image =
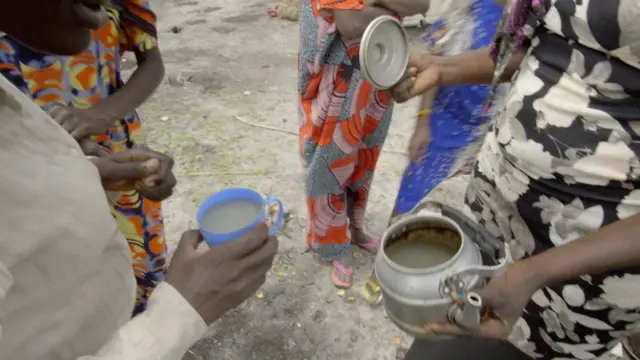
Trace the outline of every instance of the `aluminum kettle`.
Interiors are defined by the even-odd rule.
[[[440,203],[429,202],[420,205],[411,212],[398,218],[387,230],[383,236],[380,249],[375,262],[375,271],[384,299],[384,306],[389,318],[402,330],[416,337],[423,338],[432,338],[436,337],[423,326],[429,323],[444,323],[449,322],[467,328],[472,328],[480,324],[484,309],[479,295],[472,290],[485,286],[487,278],[503,273],[511,261],[508,245],[500,241],[459,211]],[[455,240],[444,240],[452,250],[450,259],[438,266],[419,268],[402,266],[389,257],[385,250],[396,241],[405,238],[413,232],[426,229],[439,229],[453,231],[458,235]],[[427,241],[444,241],[436,239],[423,239]]]

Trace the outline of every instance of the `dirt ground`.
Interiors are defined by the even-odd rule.
[[[159,18],[159,33],[168,75],[152,99],[140,110],[150,145],[174,156],[179,183],[175,195],[164,204],[169,247],[173,250],[182,231],[194,227],[197,206],[208,195],[226,187],[243,186],[280,197],[294,217],[279,234],[280,252],[263,290],[238,309],[220,320],[193,349],[210,360],[245,360],[260,359],[283,360],[401,360],[411,340],[387,320],[382,309],[372,309],[361,300],[358,293],[372,267],[373,256],[358,252],[356,282],[353,290],[341,295],[331,285],[326,267],[318,263],[307,253],[304,235],[305,215],[301,170],[297,153],[297,117],[296,94],[298,23],[269,18],[266,10],[273,5],[272,0],[165,0],[153,2]],[[406,159],[402,154],[412,130],[417,103],[396,106],[392,127],[378,166],[367,214],[367,226],[373,234],[381,235],[388,220]],[[458,181],[434,197],[438,201],[458,201],[464,188],[464,181]],[[411,34],[414,46],[419,46],[418,31]],[[124,67],[133,68],[135,61],[129,60]]]
[[[229,186],[243,186],[280,197],[294,217],[280,234],[280,254],[264,288],[264,296],[256,296],[217,323],[194,349],[208,359],[247,360],[253,359],[334,360],[348,359],[379,360],[402,358],[401,354],[410,341],[386,319],[382,309],[371,309],[359,298],[358,293],[372,266],[373,256],[362,253],[358,254],[357,284],[352,291],[340,297],[329,281],[329,269],[318,263],[307,253],[304,235],[305,213],[301,170],[297,152],[297,115],[296,96],[298,24],[270,18],[266,10],[274,4],[269,0],[167,0],[153,2],[159,18],[159,35],[167,70],[167,78],[149,102],[140,109],[150,145],[175,157],[179,183],[175,195],[164,204],[168,241],[173,250],[181,232],[194,226],[197,206],[207,195]],[[387,222],[406,160],[398,151],[403,151],[414,122],[415,103],[397,107],[392,128],[379,164],[372,192],[367,219],[370,232],[381,235]],[[134,61],[125,63],[133,68]]]

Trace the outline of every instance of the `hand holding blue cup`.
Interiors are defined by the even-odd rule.
[[[218,192],[206,199],[200,206],[196,215],[196,219],[205,242],[211,247],[239,238],[254,229],[261,223],[266,221],[268,216],[266,208],[275,202],[278,206],[278,211],[276,219],[269,229],[269,235],[273,236],[278,232],[284,217],[284,209],[281,200],[274,196],[270,196],[266,199],[259,193],[253,190],[245,188],[230,188]]]

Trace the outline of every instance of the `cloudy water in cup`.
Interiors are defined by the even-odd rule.
[[[219,234],[225,234],[244,229],[257,220],[263,210],[263,204],[251,200],[243,199],[238,199],[225,202],[210,209],[203,217],[200,223],[200,227],[206,231]]]

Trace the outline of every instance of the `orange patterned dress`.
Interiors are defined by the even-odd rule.
[[[24,46],[8,36],[0,37],[0,72],[45,110],[57,104],[83,109],[89,108],[115,92],[123,86],[120,70],[123,51],[148,51],[156,46],[155,14],[151,11],[146,0],[113,0],[108,10],[111,22],[93,34],[93,41],[86,51],[71,57],[63,57],[38,52]],[[147,300],[157,283],[164,279],[167,266],[165,238],[161,204],[144,198],[136,191],[122,192],[119,202],[112,204],[112,212],[129,243],[132,254],[134,271],[138,283],[137,302],[134,314],[144,310]],[[144,142],[138,115],[134,112],[114,123],[107,132],[93,139],[114,153],[128,149]]]
[[[344,41],[338,32],[333,18],[323,10],[335,9],[356,10],[363,8],[362,2],[357,0],[303,0],[300,15],[299,84],[299,149],[304,169],[308,212],[308,245],[325,260],[330,261],[338,259],[348,253],[350,244],[347,233],[349,222],[359,229],[364,228],[364,215],[375,167],[390,125],[393,103],[388,92],[375,90],[362,76],[358,57],[360,41]]]

